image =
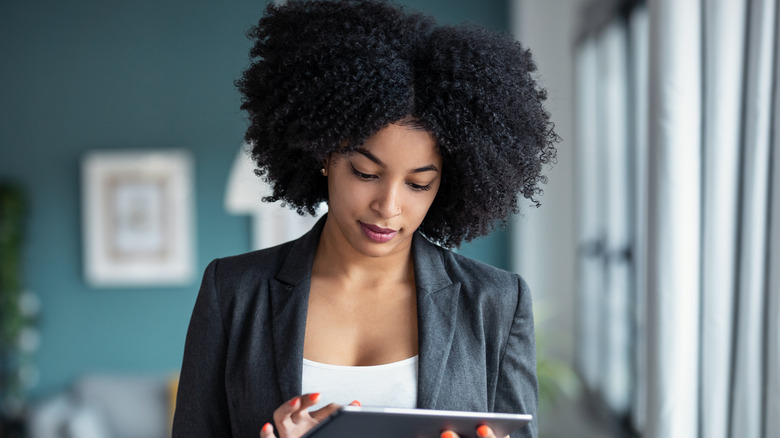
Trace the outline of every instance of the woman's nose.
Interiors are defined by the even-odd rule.
[[[372,207],[381,217],[385,217],[387,218],[396,216],[401,213],[401,202],[397,188],[393,185],[389,185],[382,188],[373,202]]]

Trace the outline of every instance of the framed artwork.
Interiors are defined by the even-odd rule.
[[[162,151],[99,151],[88,153],[82,161],[82,203],[85,277],[89,284],[96,287],[172,286],[189,284],[193,277],[195,254],[193,216],[193,157],[185,150],[166,150]]]

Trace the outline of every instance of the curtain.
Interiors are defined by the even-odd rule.
[[[772,132],[772,93],[778,49],[777,42],[777,0],[754,0],[749,3],[748,47],[746,57],[743,121],[742,189],[740,215],[741,227],[738,269],[738,293],[736,299],[735,362],[731,429],[732,437],[758,437],[762,435],[765,396],[763,383],[768,375],[764,353],[767,342],[766,322],[764,309],[767,297],[766,280],[769,268],[766,264],[767,251],[769,190],[771,153],[770,148]],[[778,431],[764,431],[777,436]]]
[[[602,386],[607,403],[616,411],[626,411],[630,405],[629,383],[631,371],[631,307],[633,299],[629,258],[631,231],[630,185],[631,164],[628,143],[628,129],[630,122],[626,90],[628,86],[627,39],[627,29],[624,23],[612,23],[604,30],[600,67],[600,80],[605,98],[604,117],[599,127],[603,135],[604,155],[606,167],[605,178],[607,182],[604,193],[605,221],[604,247],[606,260],[606,267],[604,337],[610,347],[605,353],[605,363],[601,373],[603,379]]]
[[[613,23],[594,41],[584,45],[576,62],[580,75],[579,119],[577,129],[581,143],[578,159],[582,164],[579,180],[580,221],[579,306],[582,310],[578,322],[579,341],[588,353],[578,355],[579,367],[588,386],[602,392],[606,402],[614,411],[625,411],[630,405],[631,392],[629,388],[632,370],[631,336],[633,297],[625,292],[633,287],[631,282],[630,247],[631,227],[630,186],[626,184],[631,171],[630,151],[627,147],[629,118],[628,102],[625,92],[628,86],[626,26],[622,23]],[[586,207],[595,205],[603,206],[597,209]]]
[[[767,397],[764,410],[765,426],[765,438],[772,431],[780,431],[780,269],[776,268],[780,265],[780,127],[780,81],[780,62],[776,53],[775,58],[774,96],[772,129],[771,164],[772,185],[770,189],[771,193],[770,229],[768,242],[769,252],[767,263],[769,270],[767,289],[766,321],[767,325],[766,352],[767,352],[766,393]],[[778,17],[775,24],[780,26],[780,8],[777,8]],[[776,43],[780,38],[776,35]]]
[[[705,168],[702,261],[702,352],[701,379],[709,384],[701,389],[702,416],[709,420],[702,423],[702,436],[717,438],[729,437],[729,400],[733,331],[734,290],[737,278],[738,242],[737,238],[739,203],[739,171],[741,140],[741,125],[746,14],[748,0],[717,1],[708,0],[704,4],[705,24],[705,73],[707,77],[705,86],[704,155]]]
[[[646,437],[769,438],[780,431],[780,145],[779,0],[704,0],[697,2],[654,0],[644,6],[636,2],[594,2],[612,11],[612,19],[584,31],[575,46],[577,97],[577,134],[579,212],[579,334],[577,366],[589,391],[603,399],[616,417],[628,416],[632,427]]]
[[[633,335],[633,390],[630,414],[631,424],[635,430],[644,430],[646,422],[647,377],[646,320],[644,311],[647,307],[646,298],[647,275],[645,269],[636,269],[637,266],[645,266],[647,258],[647,204],[648,187],[647,183],[648,131],[647,115],[648,101],[648,18],[645,8],[636,8],[631,11],[629,22],[630,52],[629,65],[629,107],[633,109],[633,123],[629,146],[633,151],[634,188],[633,217],[634,222],[632,244],[634,284],[635,296],[633,314],[634,318]]]
[[[649,2],[648,143],[647,265],[638,268],[646,269],[647,377],[651,390],[647,392],[647,437],[698,437],[697,407],[698,397],[700,264],[701,144],[701,77],[702,73],[701,20],[699,2],[660,0]]]
[[[601,296],[603,289],[602,250],[603,221],[601,209],[589,207],[599,203],[601,184],[599,176],[603,175],[600,145],[597,126],[597,115],[602,106],[596,86],[598,78],[597,47],[595,41],[589,40],[580,45],[575,62],[577,73],[577,99],[576,122],[578,175],[577,194],[579,217],[577,222],[579,239],[578,252],[578,285],[577,342],[579,346],[576,357],[577,367],[586,386],[592,390],[599,388],[600,367],[602,338],[599,334],[599,323],[601,315],[600,304],[603,300]]]

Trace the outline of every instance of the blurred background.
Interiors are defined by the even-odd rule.
[[[503,229],[459,249],[464,254],[522,274],[534,293],[541,392],[540,437],[770,438],[780,430],[780,157],[780,69],[778,65],[778,0],[704,0],[699,2],[604,0],[398,0],[445,23],[471,22],[513,35],[533,51],[561,143],[538,209],[528,206]],[[69,1],[0,1],[0,393],[0,437],[166,437],[186,330],[203,270],[209,261],[293,237],[309,226],[274,207],[258,205],[263,189],[240,158],[245,121],[233,82],[248,62],[246,31],[260,16],[267,2],[259,0]]]

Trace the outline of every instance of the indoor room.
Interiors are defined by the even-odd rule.
[[[516,198],[517,210],[483,236],[464,240],[452,252],[521,277],[531,296],[536,391],[533,424],[539,438],[773,438],[780,428],[780,165],[780,0],[394,0],[395,5],[433,17],[439,25],[474,25],[515,40],[531,53],[536,70],[526,72],[546,94],[545,106],[554,134],[552,159],[539,159],[539,188]],[[312,214],[301,215],[284,202],[262,202],[274,189],[257,174],[244,136],[250,123],[239,88],[253,43],[247,34],[271,3],[283,7],[285,0],[4,1],[0,3],[0,401],[0,438],[170,438],[188,330],[204,278],[209,279],[212,261],[283,244],[307,233],[329,210],[324,202]]]

